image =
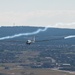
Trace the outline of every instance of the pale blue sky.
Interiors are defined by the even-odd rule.
[[[75,28],[75,0],[0,0],[0,25],[5,26],[3,25],[7,25],[12,26],[14,22],[16,26],[17,25],[23,25],[23,26],[25,25],[44,26],[58,27],[62,27],[63,29],[63,27],[68,28]],[[58,24],[57,26],[57,23],[64,23],[62,24]]]

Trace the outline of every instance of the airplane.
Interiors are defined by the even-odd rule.
[[[26,42],[27,45],[29,45],[36,42],[41,42],[54,40],[60,40],[64,39],[64,37],[54,38],[46,40],[40,40],[36,41],[35,39],[35,35],[33,39],[33,40],[28,39]]]
[[[32,40],[30,39],[26,40],[28,41],[20,40],[0,40],[0,42],[22,42],[23,44],[23,42],[27,44],[28,45],[33,44],[31,43],[35,43],[35,36]]]
[[[33,40],[28,40],[27,39],[26,44],[31,45],[29,44],[35,43],[35,38],[34,36]]]
[[[65,38],[63,36],[54,38],[42,40],[35,40],[35,36],[34,35],[33,39],[28,39],[26,42],[22,40],[0,40],[0,42],[24,42],[28,45],[31,45],[32,43],[39,42],[43,42],[55,40],[61,40]]]

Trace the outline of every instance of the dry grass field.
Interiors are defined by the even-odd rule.
[[[4,73],[2,74],[4,75],[75,75],[75,73],[71,73],[67,72],[54,70],[48,69],[37,69],[25,68],[27,69],[19,68],[13,68],[9,70],[7,69],[0,69],[0,73]],[[1,75],[1,74],[0,74],[0,75]]]

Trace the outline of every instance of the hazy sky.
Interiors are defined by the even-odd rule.
[[[75,0],[0,0],[0,26],[4,26],[7,25],[9,26],[16,25],[20,26],[18,25],[26,26],[24,25],[28,26],[26,25],[42,26],[48,26],[55,27],[70,28],[75,28]]]

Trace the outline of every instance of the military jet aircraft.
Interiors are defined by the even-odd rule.
[[[53,39],[43,40],[35,40],[35,35],[34,37],[31,41],[29,38],[26,42],[27,45],[29,45],[36,42],[44,42],[54,40],[60,40],[64,39],[64,37],[52,38]]]
[[[35,37],[35,36],[31,39],[26,40],[28,41],[20,40],[0,40],[0,42],[23,42],[27,44],[28,45],[29,45],[36,42],[43,42],[56,40],[63,40],[65,38],[61,36],[61,37],[58,36],[57,38],[55,35],[55,38],[51,38],[43,40],[44,39],[40,40],[36,40]]]

